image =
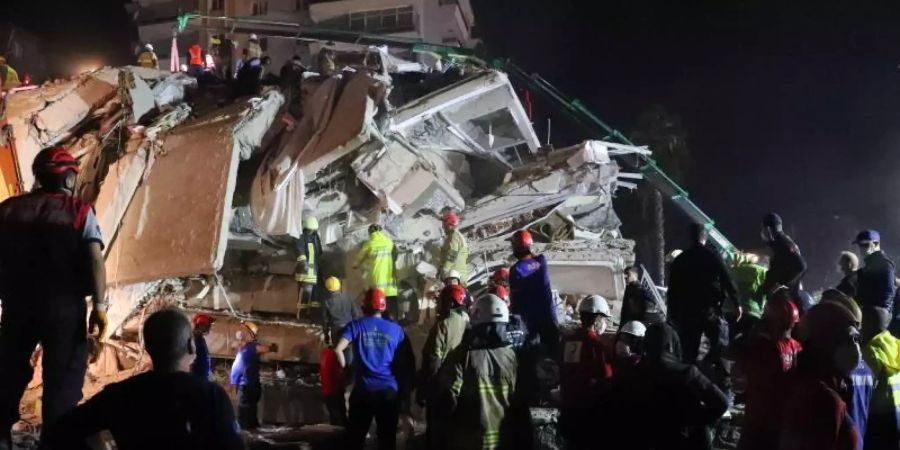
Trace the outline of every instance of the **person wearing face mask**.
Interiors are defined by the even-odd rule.
[[[753,337],[748,346],[747,350],[740,355],[738,363],[747,380],[745,389],[746,399],[745,417],[738,450],[767,450],[777,448],[779,435],[780,420],[785,398],[790,393],[789,373],[795,366],[802,345],[790,336],[793,328],[800,321],[798,308],[789,297],[786,290],[777,292],[765,305],[762,317],[763,331]]]
[[[803,318],[798,326],[797,335],[803,349],[798,358],[795,382],[784,408],[779,439],[780,449],[803,450],[859,450],[859,430],[850,415],[848,406],[844,399],[848,395],[841,382],[858,367],[861,357],[859,342],[859,333],[853,313],[846,307],[836,302],[824,301],[812,308]]]
[[[864,319],[870,308],[885,308],[890,314],[892,310],[895,287],[895,267],[893,262],[886,257],[880,246],[880,234],[875,230],[864,230],[857,235],[854,241],[863,257],[862,267],[857,271],[857,290],[856,297],[863,311]]]
[[[807,269],[807,264],[801,253],[799,248],[790,237],[783,230],[782,219],[778,214],[770,213],[763,218],[761,236],[764,242],[770,247],[771,253],[770,265],[761,288],[763,296],[769,296],[779,285],[788,286],[792,298],[799,298],[800,282]]]
[[[865,450],[897,450],[900,446],[900,339],[895,338],[887,329],[891,316],[885,308],[871,308],[871,311],[863,316],[862,335],[865,346],[863,350],[864,359],[874,373],[874,390],[869,409],[868,423],[865,432]]]
[[[143,325],[144,345],[153,363],[152,370],[107,386],[99,393],[46,428],[42,441],[42,449],[89,449],[84,443],[86,439],[104,430],[110,431],[118,449],[125,450],[142,449],[212,449],[235,450],[244,448],[230,400],[222,387],[206,379],[190,374],[190,367],[195,355],[191,325],[183,313],[173,309],[165,309],[151,315]]]
[[[620,328],[616,336],[615,347],[615,355],[613,361],[614,377],[630,377],[640,360],[642,351],[642,342],[646,332],[646,327],[642,322],[636,321],[629,321]]]
[[[564,339],[562,363],[560,370],[560,390],[562,401],[560,415],[560,427],[571,449],[592,448],[594,429],[592,424],[596,419],[597,407],[609,390],[613,373],[610,358],[611,353],[606,345],[601,339],[601,335],[605,332],[610,314],[610,309],[606,299],[599,295],[590,295],[580,301],[577,308],[582,325],[571,335]]]
[[[260,356],[269,353],[278,352],[278,344],[263,345],[258,341],[259,326],[252,322],[242,322],[243,330],[237,332],[236,336],[241,344],[237,355],[232,365],[230,377],[231,384],[237,387],[238,401],[238,422],[243,429],[258,429],[260,425],[258,418],[258,403],[261,399],[262,389],[260,381]]]

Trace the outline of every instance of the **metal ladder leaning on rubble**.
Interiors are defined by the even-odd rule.
[[[179,32],[188,28],[227,33],[251,33],[295,40],[323,40],[365,45],[385,45],[408,49],[415,53],[431,54],[444,59],[462,59],[488,66],[484,61],[476,57],[471,49],[429,44],[416,39],[323,28],[296,23],[267,20],[251,17],[236,17],[210,16],[188,13],[177,17],[177,28]],[[608,125],[584,106],[580,100],[568,97],[536,73],[528,73],[507,59],[497,59],[490,65],[517,78],[537,93],[555,103],[577,123],[607,139],[612,139],[626,145],[637,146],[620,132]],[[668,176],[650,155],[636,154],[638,168],[650,184],[666,196],[693,221],[705,225],[709,232],[710,242],[721,252],[731,258],[737,249],[715,226],[715,221],[700,209],[689,197],[688,192]]]

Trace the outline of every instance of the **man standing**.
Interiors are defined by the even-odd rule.
[[[737,325],[737,330],[733,331],[733,336],[742,335],[746,338],[760,321],[762,316],[765,303],[765,297],[761,288],[765,280],[766,268],[759,264],[759,257],[752,253],[736,252],[734,262],[733,273],[743,313],[741,318]]]
[[[258,403],[261,399],[262,391],[260,379],[260,356],[269,353],[278,352],[278,346],[274,343],[267,346],[260,343],[258,339],[258,326],[251,322],[242,322],[244,330],[238,332],[241,346],[232,365],[230,377],[231,384],[237,387],[238,421],[242,429],[257,429],[260,425],[258,414]]]
[[[638,267],[630,266],[624,269],[624,275],[626,283],[620,319],[620,323],[624,324],[631,321],[640,321],[646,326],[664,321],[665,317],[655,297],[648,287],[643,285],[640,281],[640,277]]]
[[[406,337],[402,328],[394,322],[382,319],[381,315],[387,307],[386,297],[383,292],[377,289],[370,289],[366,292],[363,310],[365,317],[351,322],[344,330],[340,339],[334,349],[340,367],[347,367],[343,352],[348,346],[353,345],[355,366],[354,371],[356,380],[350,401],[347,448],[356,450],[364,448],[365,440],[372,418],[376,421],[379,450],[393,450],[396,446],[396,435],[400,409],[400,386],[393,370],[395,358],[413,358],[413,355],[399,355],[397,351],[411,351],[411,346],[405,345]]]
[[[690,229],[691,246],[675,259],[671,268],[668,296],[669,306],[669,317],[677,328],[683,347],[683,361],[692,365],[696,362],[702,334],[706,334],[710,342],[710,348],[705,360],[723,375],[722,383],[726,382],[727,369],[722,359],[723,353],[729,342],[728,325],[723,315],[723,306],[726,301],[737,302],[736,288],[723,260],[716,251],[706,246],[708,231],[703,224],[691,224]]]
[[[299,294],[297,314],[298,320],[301,316],[304,309],[312,307],[315,292],[315,288],[318,283],[320,261],[322,253],[322,247],[320,238],[317,232],[319,225],[317,218],[313,216],[308,216],[303,219],[301,236],[296,240],[297,262],[295,277],[299,287]]]
[[[43,423],[51,423],[80,402],[87,361],[87,332],[96,330],[97,338],[104,339],[107,325],[106,278],[101,234],[92,207],[74,196],[78,167],[72,155],[61,146],[40,151],[31,168],[40,187],[27,194],[10,198],[0,204],[0,296],[3,310],[0,328],[0,449],[10,448],[10,428],[19,418],[19,401],[33,374],[30,360],[38,342],[43,347]],[[93,295],[93,306],[85,330],[86,295]]]
[[[556,348],[559,342],[559,334],[557,314],[552,291],[546,259],[545,255],[534,255],[532,251],[533,241],[531,234],[528,230],[519,230],[512,236],[512,249],[517,261],[510,271],[509,280],[512,309],[513,313],[521,315],[529,332],[529,340],[533,340],[534,336],[540,336],[541,343],[550,355],[556,354]]]
[[[459,279],[462,285],[466,286],[468,279],[468,270],[467,265],[468,253],[468,247],[465,238],[458,229],[459,223],[459,216],[450,210],[444,214],[442,222],[445,235],[444,242],[440,254],[440,271],[441,279],[447,278],[447,275],[452,271],[456,271],[459,275]]]
[[[212,324],[216,321],[212,317],[206,314],[196,314],[193,319],[193,323],[194,327],[193,331],[194,347],[196,356],[190,367],[192,373],[203,379],[210,379],[212,375],[212,362],[205,336],[209,334]]]
[[[17,72],[8,64],[6,59],[4,56],[0,56],[0,91],[9,90],[17,87],[21,84]]]
[[[385,296],[388,304],[387,319],[392,320],[399,320],[398,303],[397,299],[398,290],[394,276],[394,271],[396,255],[396,250],[393,242],[382,230],[381,226],[372,223],[369,228],[370,239],[364,243],[358,255],[354,269],[365,266],[368,274],[367,283],[369,288],[379,289]]]
[[[863,257],[863,265],[857,272],[857,299],[863,311],[864,321],[869,309],[874,307],[886,309],[889,314],[892,310],[895,287],[895,265],[885,256],[880,247],[880,234],[874,230],[864,230],[858,234],[854,242],[858,247],[860,253]]]
[[[790,289],[791,297],[795,299],[799,298],[800,282],[807,268],[807,264],[798,247],[794,242],[783,230],[781,217],[774,213],[769,213],[763,218],[761,235],[763,239],[770,248],[772,253],[769,267],[762,288],[762,295],[766,297],[772,293],[778,286],[786,286]]]
[[[153,45],[149,43],[146,43],[143,48],[143,50],[138,56],[137,65],[141,67],[159,70],[159,64],[157,55],[155,54]]]
[[[349,298],[345,293],[341,292],[341,281],[336,277],[331,276],[325,280],[325,287],[328,294],[324,302],[323,313],[323,330],[325,334],[325,342],[329,345],[333,345],[335,339],[339,339],[345,326],[353,320],[360,318],[362,314],[358,304]]]

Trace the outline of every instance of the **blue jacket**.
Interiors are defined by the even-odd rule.
[[[211,356],[210,355],[207,343],[203,335],[194,335],[195,355],[195,359],[191,366],[191,373],[192,373],[204,379],[208,379],[212,372]]]
[[[258,341],[254,340],[245,344],[239,351],[232,366],[230,377],[231,384],[237,386],[258,385],[260,382],[260,359],[257,351]]]
[[[524,259],[516,262],[510,271],[509,281],[512,313],[521,315],[527,327],[537,329],[536,324],[542,324],[550,322],[556,324],[557,318],[546,259],[545,255],[538,255],[531,259]]]
[[[891,310],[895,291],[895,266],[881,251],[877,251],[865,257],[863,267],[858,270],[857,274],[858,278],[857,299],[862,307],[882,307]]]

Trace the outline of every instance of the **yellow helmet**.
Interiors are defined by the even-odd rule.
[[[333,276],[330,276],[325,281],[325,285],[326,289],[330,292],[338,292],[341,288],[341,283],[339,279]]]
[[[213,45],[219,45],[222,43],[220,38],[217,36],[214,36],[210,37],[210,44]]]
[[[316,217],[312,216],[308,216],[303,219],[302,228],[315,231],[319,229],[319,223]]]
[[[253,335],[255,338],[258,334],[258,329],[259,331],[258,325],[252,322],[246,321],[242,321],[242,323]]]

